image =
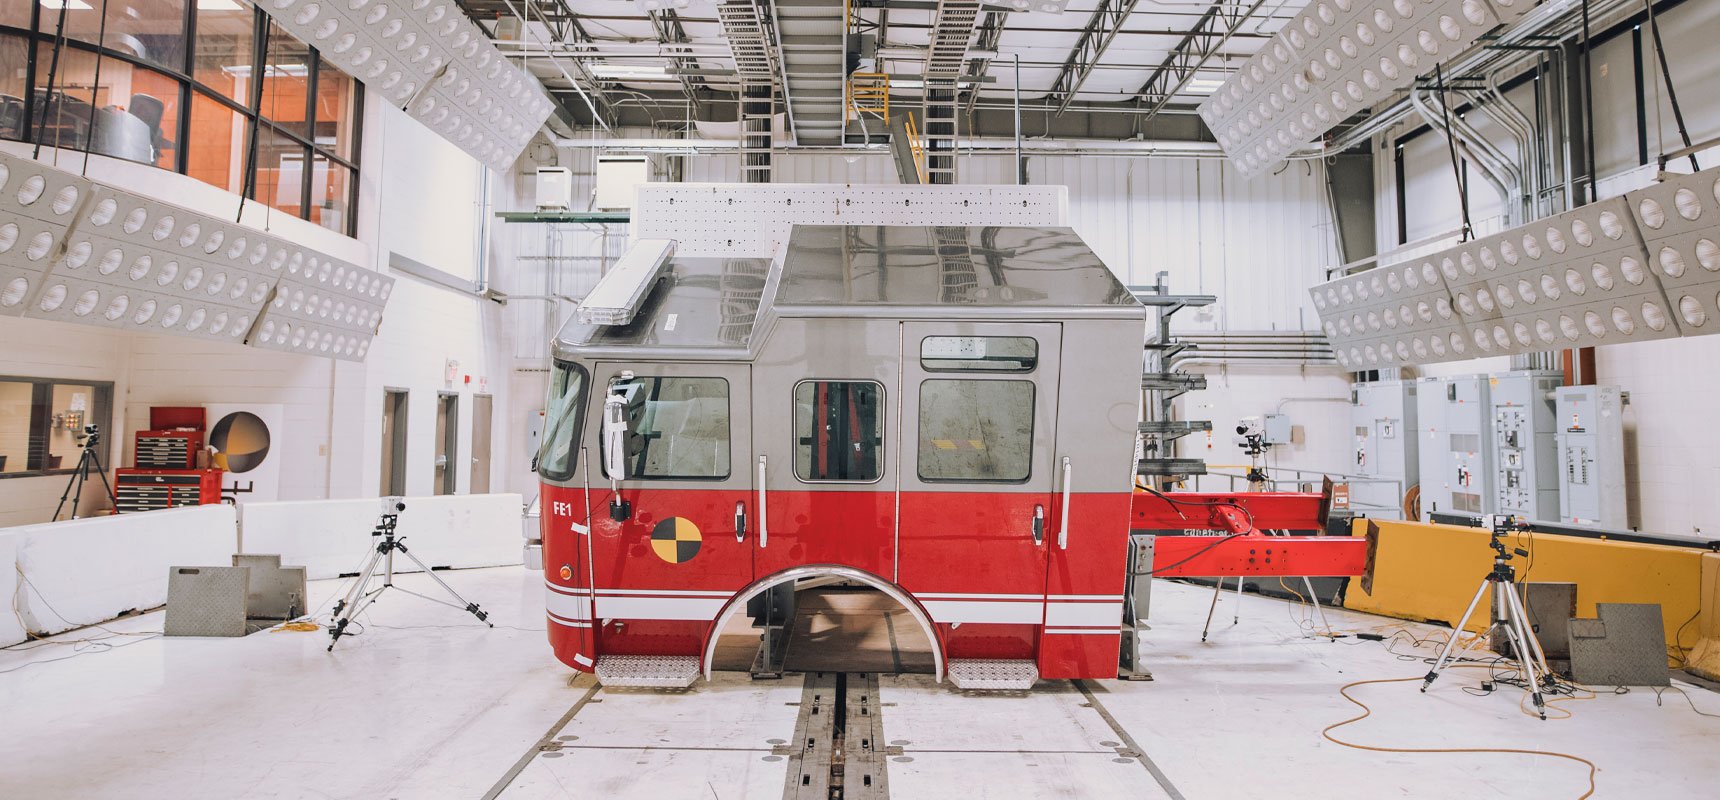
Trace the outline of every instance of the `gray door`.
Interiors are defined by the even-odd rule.
[[[407,430],[407,404],[408,394],[406,390],[388,389],[385,393],[383,408],[380,484],[379,491],[383,496],[397,496],[405,494]]]
[[[492,414],[493,398],[485,394],[478,394],[473,396],[471,448],[472,452],[469,491],[474,494],[485,494],[490,492],[491,472]]]
[[[458,456],[457,444],[459,395],[455,393],[439,393],[436,420],[436,455],[434,463],[434,495],[450,495],[456,493],[458,470],[453,466]]]

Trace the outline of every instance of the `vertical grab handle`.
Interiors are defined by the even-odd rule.
[[[758,545],[762,549],[768,546],[768,534],[766,498],[766,478],[767,456],[759,455],[757,465],[757,477],[758,533]]]
[[[1060,549],[1067,549],[1072,481],[1072,465],[1070,457],[1063,457],[1061,463],[1062,471],[1063,494],[1060,515],[1061,519],[1058,534],[1058,545]]]

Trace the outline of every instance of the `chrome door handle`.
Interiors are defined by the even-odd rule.
[[[737,542],[744,542],[746,527],[746,517],[743,502],[737,502],[735,506],[735,529]]]
[[[760,523],[758,533],[759,548],[764,549],[768,544],[768,531],[766,497],[766,479],[767,457],[761,454],[758,458],[757,473],[757,504],[759,508]]]
[[[1036,504],[1034,508],[1032,523],[1032,535],[1036,546],[1043,544],[1045,521],[1043,505]]]
[[[1063,457],[1062,462],[1062,472],[1063,490],[1060,525],[1058,539],[1058,545],[1060,549],[1067,549],[1067,539],[1068,535],[1071,492],[1072,466],[1070,457]]]

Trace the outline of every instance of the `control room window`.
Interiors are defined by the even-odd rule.
[[[1029,478],[1033,439],[1034,384],[1028,381],[935,379],[921,382],[919,403],[918,476],[924,481],[1021,482]]]
[[[585,391],[588,380],[586,371],[578,365],[556,362],[552,372],[545,408],[545,419],[536,467],[541,475],[556,480],[565,480],[572,476],[576,463],[576,453],[581,439]]]
[[[85,434],[89,426],[98,426],[102,436],[97,452],[105,468],[111,465],[111,407],[112,385],[108,383],[64,383],[46,379],[0,377],[0,477],[66,473],[77,467],[86,441]]]
[[[928,371],[1032,372],[1037,363],[1037,341],[1029,337],[977,336],[928,336],[921,341],[921,367]]]
[[[724,479],[730,475],[730,418],[728,381],[717,378],[657,377],[640,376],[610,384],[609,391],[626,397],[628,479]]]
[[[880,479],[883,450],[883,386],[871,381],[805,381],[794,389],[795,474],[803,482],[838,481],[871,482]]]

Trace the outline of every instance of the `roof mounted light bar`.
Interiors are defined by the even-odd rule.
[[[617,326],[630,325],[651,289],[665,273],[675,250],[675,241],[670,239],[639,239],[598,282],[576,309],[577,318],[582,324]]]

